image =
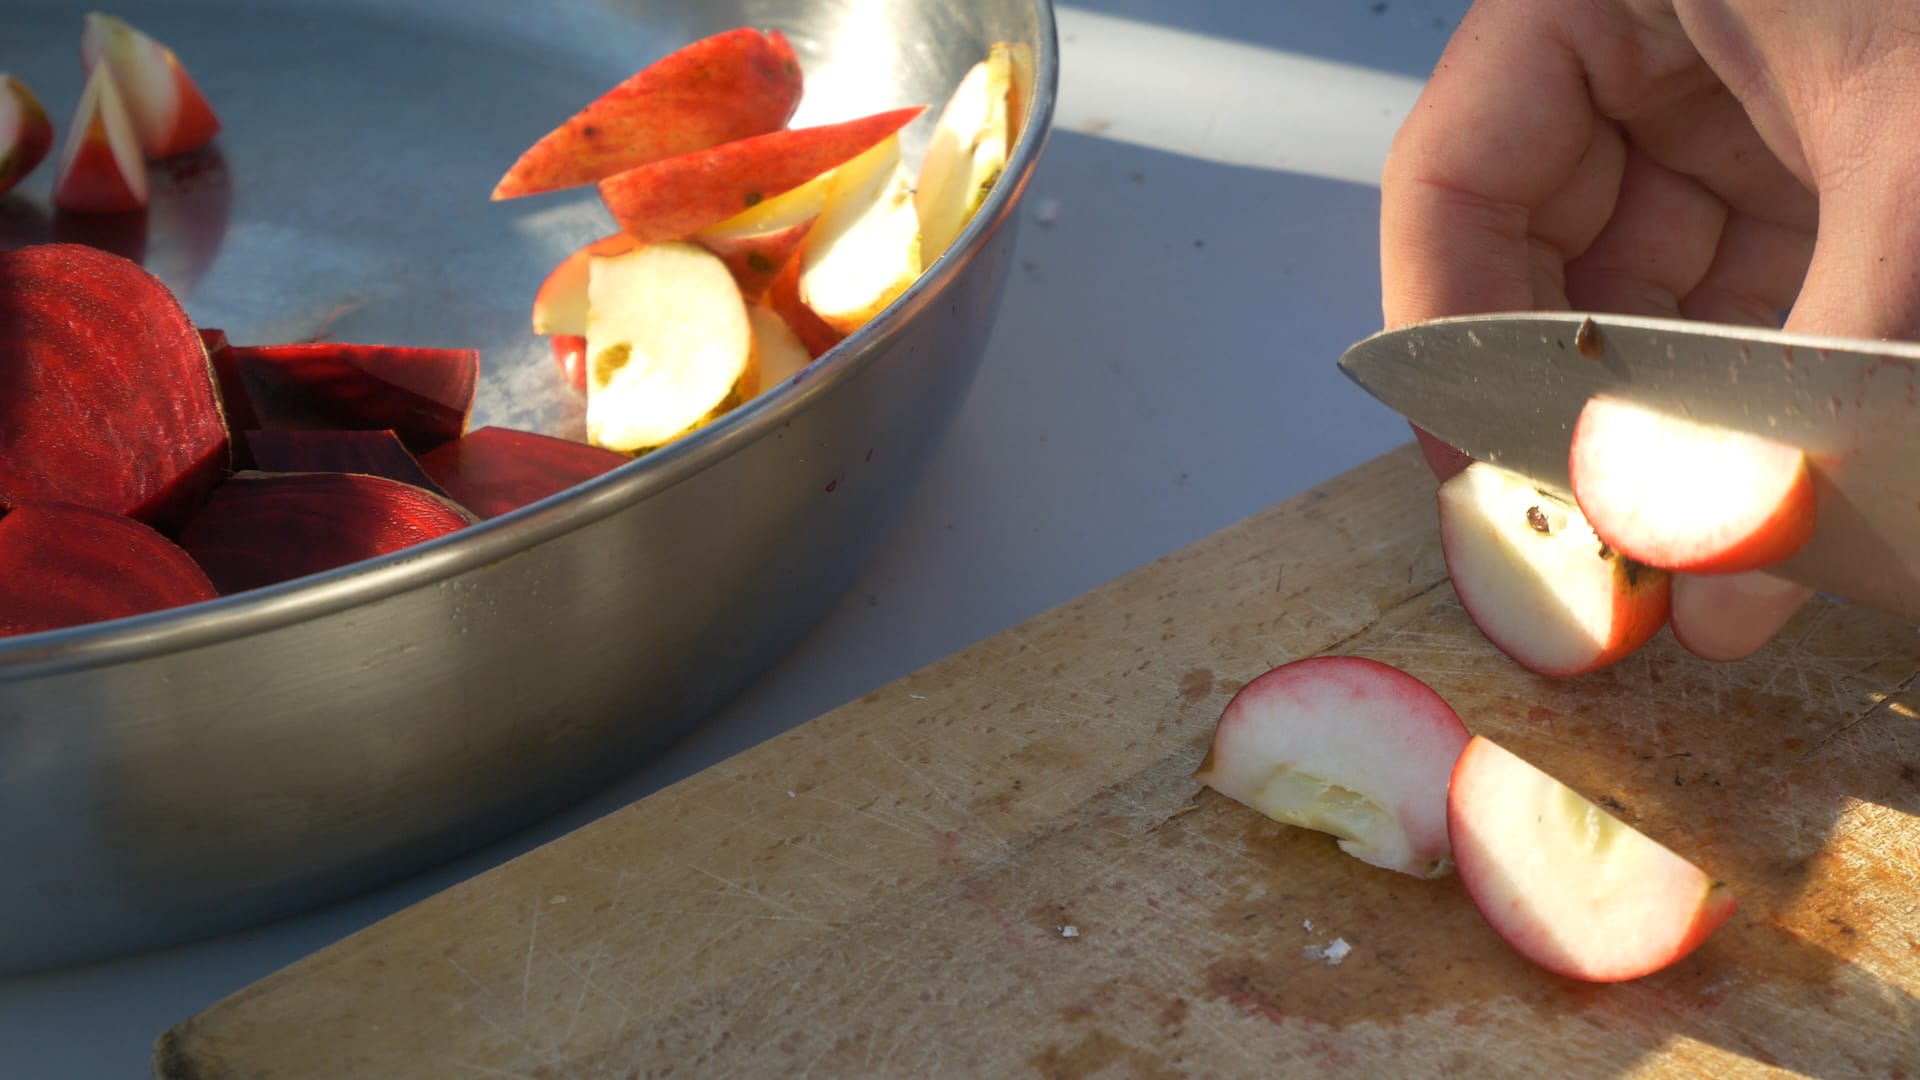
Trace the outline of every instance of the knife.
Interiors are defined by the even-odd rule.
[[[1816,336],[1681,320],[1560,312],[1451,317],[1378,333],[1350,347],[1338,362],[1348,377],[1407,420],[1474,458],[1523,475],[1543,490],[1571,501],[1568,463],[1572,430],[1586,400],[1603,392],[1672,415],[1763,435],[1807,450],[1816,480],[1817,516],[1813,537],[1798,554],[1769,571],[1824,592],[1920,620],[1920,344]]]

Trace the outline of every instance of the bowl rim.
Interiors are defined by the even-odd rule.
[[[0,638],[0,685],[76,670],[119,664],[258,634],[383,600],[507,558],[583,528],[703,472],[774,432],[816,399],[868,368],[915,315],[934,303],[1016,210],[1051,132],[1058,88],[1059,48],[1053,0],[1029,0],[1035,17],[1032,100],[1006,167],[979,210],[943,255],[878,315],[784,385],[737,408],[700,430],[592,479],[524,507],[413,547],[287,582],[170,609],[89,624]]]

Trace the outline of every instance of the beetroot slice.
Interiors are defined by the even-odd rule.
[[[383,477],[428,490],[443,497],[447,494],[428,475],[392,431],[352,431],[257,430],[244,433],[242,440],[257,471],[276,473],[309,473],[322,472],[355,473]]]
[[[79,505],[47,502],[20,505],[0,517],[0,636],[39,632],[146,613],[215,598],[218,594],[205,574],[188,554],[154,529],[124,516]]]
[[[495,517],[557,493],[633,460],[626,455],[591,445],[518,430],[484,426],[419,458],[421,467],[453,498],[483,519]]]
[[[445,499],[398,481],[368,475],[335,473],[273,474],[243,471],[219,486],[198,515],[182,531],[179,544],[198,562],[217,589],[226,595],[336,568],[442,536],[474,523],[476,519]]]
[[[228,467],[229,440],[206,351],[182,307],[157,278],[128,260],[80,245],[46,244],[0,253],[0,507],[52,501],[74,503],[132,517],[167,530],[193,513]]]
[[[392,430],[411,451],[423,452],[459,436],[466,430],[477,384],[479,359],[477,350],[312,342],[253,346],[229,345],[230,359],[258,428],[318,430]]]

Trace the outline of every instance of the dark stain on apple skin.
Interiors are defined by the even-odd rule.
[[[1195,668],[1186,673],[1179,685],[1180,696],[1189,703],[1198,703],[1207,699],[1212,694],[1214,685],[1214,674],[1209,668]]]

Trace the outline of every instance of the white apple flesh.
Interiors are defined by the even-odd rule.
[[[213,138],[220,126],[215,114],[172,50],[117,17],[96,13],[85,16],[81,41],[82,65],[87,71],[103,65],[110,69],[122,93],[144,156],[154,161],[197,149]]]
[[[837,169],[826,191],[824,206],[801,247],[800,294],[805,304],[836,332],[847,335],[865,324],[908,288],[921,273],[920,227],[909,176],[902,161],[899,137],[894,134]]]
[[[811,355],[794,331],[779,314],[760,304],[749,304],[748,315],[753,337],[754,363],[758,393],[764,393],[794,378],[811,363]]]
[[[914,197],[920,221],[923,262],[929,264],[945,252],[981,205],[988,191],[1005,169],[1011,145],[1009,107],[1013,74],[1009,47],[995,43],[986,58],[968,71],[946,103],[933,131],[918,176]]]
[[[1546,969],[1578,979],[1601,982],[1623,981],[1650,974],[1689,954],[1726,920],[1736,906],[1732,894],[1698,867],[1638,831],[1516,755],[1482,736],[1476,736],[1457,759],[1447,797],[1449,831],[1456,868],[1471,898],[1492,928],[1521,954]]]
[[[727,268],[717,257],[694,244],[676,241],[645,246],[619,254],[590,259],[586,343],[588,441],[595,445],[630,453],[656,448],[695,428],[730,405],[751,367],[753,338],[744,300]]]
[[[1446,825],[1446,790],[1455,760],[1470,736],[1457,715],[1437,693],[1415,677],[1389,665],[1360,657],[1328,656],[1300,660],[1273,669],[1244,686],[1223,711],[1209,753],[1196,775],[1197,780],[1277,821],[1334,835],[1342,851],[1373,865],[1429,879],[1445,874],[1451,865]]]
[[[1805,453],[1799,448],[1747,433],[1669,415],[1620,399],[1599,395],[1585,405],[1574,430],[1569,466],[1574,497],[1594,529],[1615,549],[1644,564],[1682,572],[1731,573],[1764,568],[1791,556],[1811,538],[1815,516],[1814,484]]]
[[[1744,659],[1763,648],[1813,595],[1814,590],[1759,570],[1739,574],[1704,576],[1677,573],[1673,578],[1670,624],[1675,639],[1691,653],[1704,659],[1723,662]]]
[[[1476,461],[1440,485],[1438,500],[1443,555],[1454,589],[1471,620],[1496,647],[1527,669],[1549,677],[1571,677],[1605,667],[1638,649],[1666,623],[1669,600],[1669,574],[1633,563],[1605,546],[1574,506],[1539,491],[1519,476]]]

